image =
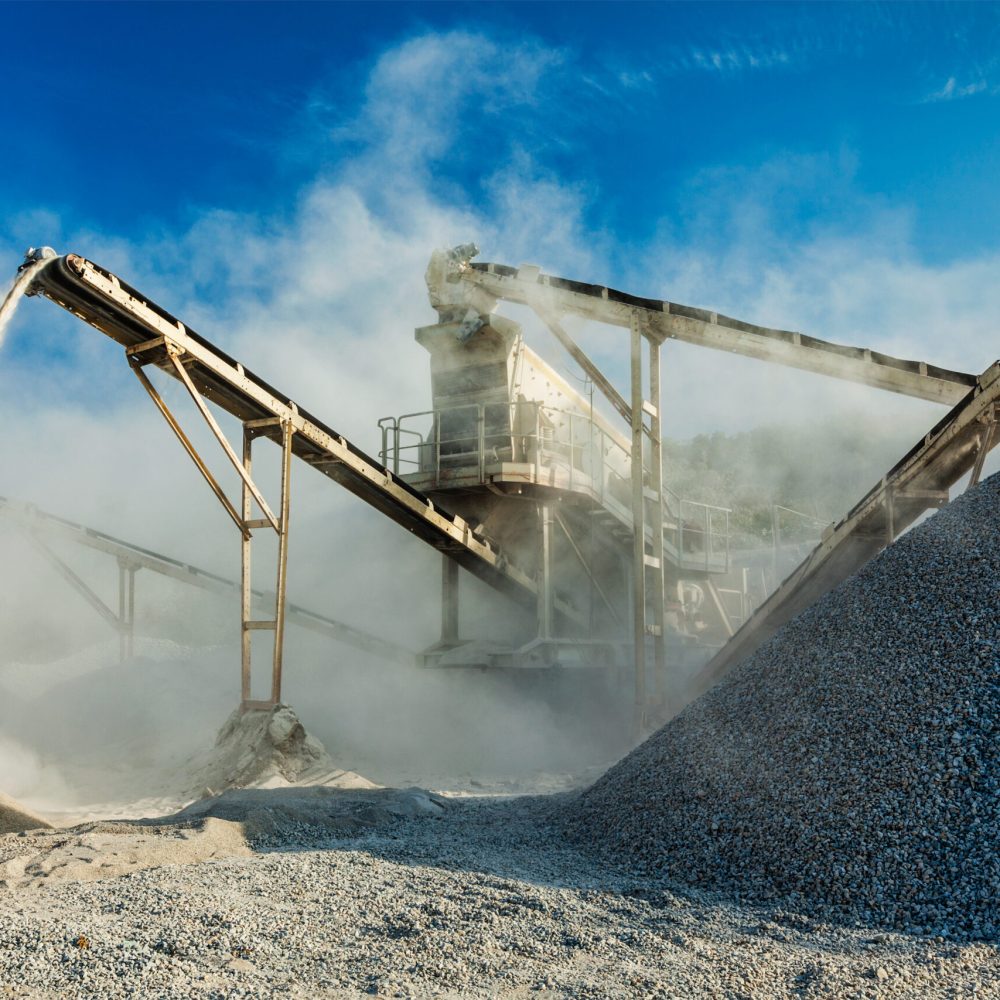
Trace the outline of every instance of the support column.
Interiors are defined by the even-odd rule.
[[[637,730],[642,728],[645,721],[646,691],[645,620],[646,605],[645,584],[645,533],[643,463],[642,335],[638,318],[633,311],[630,321],[631,345],[631,493],[634,540],[633,549],[633,635],[634,657],[634,719]]]
[[[442,560],[441,633],[441,643],[446,644],[457,644],[459,636],[459,603],[458,576],[459,566],[455,561],[444,554]]]
[[[118,614],[119,654],[121,663],[132,656],[134,651],[135,611],[135,575],[137,568],[125,558],[119,556],[118,563]]]
[[[131,564],[127,571],[127,599],[126,603],[127,609],[126,654],[130,659],[134,654],[135,620],[135,575],[138,569]]]
[[[278,704],[281,698],[284,629],[285,625],[288,536],[290,501],[291,449],[293,430],[289,422],[283,422],[281,426],[282,440],[281,492],[278,537],[278,557],[276,579],[275,631],[274,643],[271,700],[273,704]]]
[[[650,369],[649,373],[650,391],[649,405],[645,407],[650,417],[649,435],[651,452],[650,471],[650,521],[652,528],[652,562],[650,566],[653,586],[652,602],[653,606],[652,622],[654,641],[654,667],[656,682],[656,692],[665,702],[667,695],[667,669],[665,645],[665,605],[663,528],[665,517],[662,451],[660,355],[660,345],[651,339],[648,343]]]
[[[242,524],[244,531],[241,548],[241,619],[242,623],[241,668],[242,708],[247,709],[267,709],[279,703],[281,698],[286,601],[287,557],[290,501],[290,481],[293,429],[290,423],[275,417],[245,422],[241,468],[242,490]],[[252,444],[255,437],[266,432],[271,437],[276,427],[281,432],[281,493],[278,515],[264,509],[264,518],[251,518],[259,491],[252,479]],[[253,616],[255,604],[263,601],[262,595],[253,591],[252,574],[252,531],[274,527],[277,535],[278,547],[276,563],[273,617],[256,620]],[[270,697],[267,701],[252,700],[252,648],[251,635],[253,631],[272,631]]]
[[[553,635],[554,613],[554,598],[552,574],[552,548],[553,534],[552,527],[553,517],[550,505],[544,504],[539,507],[539,557],[537,576],[537,599],[538,635],[539,639],[551,639]]]
[[[252,619],[253,596],[252,591],[252,537],[250,531],[244,530],[241,539],[241,702],[244,706],[251,700],[251,633],[247,623]],[[242,480],[242,523],[243,527],[252,517],[252,498],[245,479],[252,475],[252,453],[253,431],[244,424],[243,431],[243,441],[242,464],[247,477]]]
[[[241,706],[243,710],[268,709],[280,702],[281,695],[285,617],[290,491],[290,473],[295,407],[291,405],[292,415],[274,416],[244,421],[242,457],[238,455],[210,410],[187,369],[184,349],[164,337],[127,348],[130,365],[143,386],[241,533]],[[233,504],[143,370],[147,352],[163,346],[167,359],[241,481],[241,510]],[[273,617],[254,620],[255,598],[263,603],[263,597],[252,589],[252,532],[261,528],[272,528],[277,535],[278,547]],[[258,435],[265,435],[281,444],[281,495],[278,513],[272,511],[252,476],[252,441]],[[270,700],[254,701],[252,697],[252,646],[250,632],[259,630],[272,632]],[[252,517],[254,504],[264,517]]]

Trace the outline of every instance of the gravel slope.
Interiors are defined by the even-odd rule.
[[[663,873],[687,885],[706,887],[758,901],[782,900],[816,915],[963,939],[998,939],[1000,930],[1000,476],[991,477],[900,539],[868,566],[791,623],[720,684],[609,771],[569,811],[569,830],[579,842],[629,856],[640,871]]]
[[[517,799],[504,801],[455,800],[438,816],[421,812],[342,838],[320,835],[304,814],[256,842],[256,855],[149,869],[95,881],[38,883],[30,890],[0,893],[0,996],[33,997],[258,998],[432,997],[645,998],[927,998],[1000,996],[1000,965],[997,948],[849,930],[787,912],[737,906],[697,892],[680,893],[584,853],[563,840],[552,821],[553,801]]]

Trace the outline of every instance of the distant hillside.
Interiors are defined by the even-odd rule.
[[[664,439],[664,472],[669,487],[681,497],[732,508],[732,531],[770,541],[772,503],[806,513],[828,523],[841,517],[915,442],[912,428],[880,428],[877,436],[870,423],[859,417],[832,423],[813,423],[796,427],[767,426],[736,434],[712,433],[684,441]],[[782,533],[791,541],[796,530],[794,518],[782,523]]]

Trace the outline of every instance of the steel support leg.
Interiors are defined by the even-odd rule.
[[[442,555],[441,636],[441,642],[451,644],[457,643],[459,636],[459,590],[458,575],[459,567],[457,563],[446,555]]]
[[[281,694],[286,601],[288,533],[290,501],[290,484],[293,429],[288,422],[282,424],[282,459],[280,513],[278,536],[278,555],[275,614],[275,629],[271,700],[274,705],[280,702]]]
[[[168,360],[226,456],[236,470],[241,482],[241,510],[236,509],[143,370],[143,355],[159,341],[128,348],[129,363],[139,380],[241,533],[241,704],[244,709],[273,707],[281,698],[286,601],[287,553],[293,425],[288,418],[271,417],[244,422],[242,457],[238,456],[187,371],[182,350],[169,343],[165,344]],[[274,611],[272,619],[253,619],[254,598],[252,580],[252,531],[269,527],[275,531],[278,541]],[[272,511],[252,476],[252,443],[255,436],[268,432],[271,437],[276,429],[280,431],[281,456],[281,495],[278,515]],[[273,632],[270,697],[269,701],[253,701],[252,696],[252,631],[267,630]],[[125,584],[120,580],[120,620],[125,611]],[[254,503],[264,516],[252,518]],[[135,594],[128,598],[131,607]],[[127,639],[129,650],[133,640]]]
[[[665,700],[667,696],[667,668],[665,648],[665,607],[663,526],[665,520],[662,451],[660,354],[660,345],[649,339],[649,372],[650,394],[648,411],[650,418],[649,434],[650,442],[650,481],[651,495],[649,518],[652,529],[652,551],[653,563],[648,570],[652,576],[652,619],[654,642],[654,669],[658,696]]]
[[[634,708],[636,729],[641,730],[645,723],[646,699],[646,666],[645,643],[646,602],[645,585],[645,533],[643,463],[643,446],[642,335],[638,319],[633,312],[630,324],[631,342],[631,490],[633,526],[633,588]]]
[[[538,637],[545,640],[553,638],[554,612],[554,596],[552,574],[553,561],[552,556],[553,533],[552,528],[553,519],[550,505],[544,504],[539,507],[539,558],[537,576],[537,599]]]
[[[135,614],[135,575],[137,568],[123,558],[118,558],[118,595],[119,649],[120,661],[131,658],[134,652]]]
[[[251,518],[253,504],[259,493],[252,479],[252,447],[254,438],[265,428],[272,428],[280,422],[276,419],[253,420],[244,424],[243,452],[241,466],[243,523],[248,530],[243,537],[241,551],[241,682],[242,707],[246,710],[258,708],[267,709],[281,702],[283,663],[283,647],[287,601],[287,553],[290,499],[290,480],[293,431],[289,423],[281,423],[281,491],[277,529],[278,546],[273,619],[258,620],[253,617],[254,600],[252,577],[252,530],[270,526],[271,517],[255,520]],[[252,635],[253,631],[272,631],[271,681],[269,701],[252,700]]]
[[[253,618],[252,535],[245,529],[241,542],[241,704],[247,705],[251,699],[252,658],[251,635],[248,623]],[[242,463],[247,476],[252,475],[252,449],[253,435],[250,429],[244,424]],[[242,522],[244,526],[252,517],[252,496],[244,479],[242,483]]]

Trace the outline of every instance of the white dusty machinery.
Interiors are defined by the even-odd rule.
[[[426,281],[440,322],[416,330],[417,341],[430,353],[433,410],[382,419],[379,459],[366,453],[114,275],[78,255],[30,251],[14,290],[48,297],[122,345],[129,365],[231,518],[241,538],[242,705],[247,709],[270,707],[280,700],[285,621],[298,621],[375,652],[381,640],[286,603],[291,459],[311,465],[443,554],[441,640],[418,658],[429,666],[553,672],[577,669],[627,676],[637,725],[672,714],[761,644],[784,622],[850,575],[929,509],[942,506],[962,476],[978,481],[986,454],[997,442],[1000,362],[977,376],[734,320],[716,313],[550,276],[535,268],[473,263],[478,250],[471,245],[433,254]],[[677,497],[663,481],[659,351],[672,338],[942,403],[950,410],[817,545],[785,581],[755,608],[739,586],[732,587],[728,510]],[[532,628],[502,645],[459,635],[459,568],[470,572],[531,612]],[[180,380],[241,479],[239,500],[228,497],[149,377],[156,369]],[[519,325],[495,311],[504,300],[532,308],[617,414],[611,420],[524,343]],[[622,394],[562,326],[568,314],[627,330],[631,384]],[[257,438],[268,438],[282,449],[281,494],[273,509],[254,480],[251,455]],[[253,536],[273,531],[279,540],[273,598],[252,589],[250,570]],[[271,633],[271,690],[266,699],[252,697],[250,635],[256,630]],[[217,406],[242,422],[242,441],[230,442],[212,413]],[[122,545],[169,573],[171,561],[101,535],[105,552]],[[117,627],[130,629],[129,610],[123,605]],[[59,530],[86,532],[63,521]]]

